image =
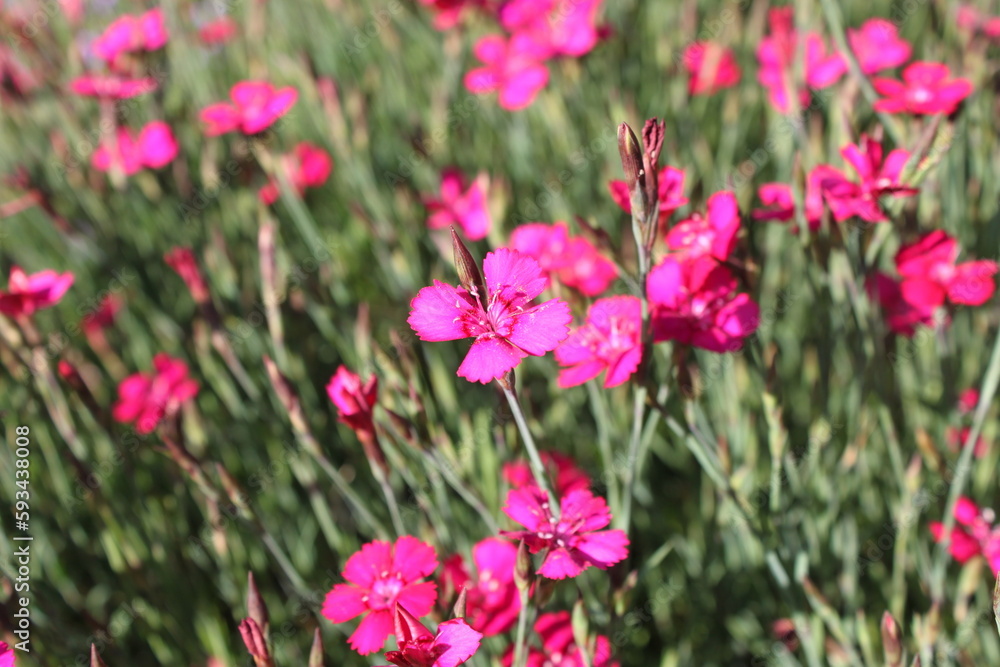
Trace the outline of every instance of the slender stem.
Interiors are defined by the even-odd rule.
[[[516,395],[514,389],[501,383],[503,389],[508,401],[529,457],[530,466],[536,483],[549,499],[550,510],[554,516],[558,517],[559,511],[559,505],[549,486],[544,466]]]
[[[637,385],[634,392],[633,422],[627,457],[622,502],[622,509],[618,523],[627,533],[630,523],[633,497],[636,478],[636,471],[638,459],[638,452],[641,439],[647,391],[646,385]]]
[[[393,527],[399,537],[406,533],[394,492],[386,474],[378,465],[371,465],[372,471],[383,492],[390,514]]]
[[[526,588],[519,591],[521,606],[519,611],[515,642],[513,667],[525,667],[527,663],[526,641],[529,612],[528,602],[529,602],[528,590]]]
[[[944,583],[948,549],[951,542],[951,534],[955,521],[954,510],[958,500],[964,489],[971,471],[971,462],[976,443],[979,438],[988,411],[1000,383],[1000,332],[998,332],[982,387],[980,398],[975,414],[973,424],[963,446],[950,488],[943,522],[942,541],[938,544],[931,581],[931,599],[933,604],[940,604],[944,594]]]

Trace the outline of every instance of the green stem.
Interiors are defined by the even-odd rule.
[[[550,510],[553,516],[558,518],[559,512],[559,505],[549,486],[544,466],[514,390],[508,383],[500,383],[506,396],[528,454],[530,465],[535,481],[539,488],[549,499]]]
[[[519,611],[514,650],[514,656],[513,667],[525,667],[527,663],[527,658],[526,643],[528,618],[530,614],[528,604],[529,600],[528,593],[528,589],[519,591],[521,606]]]
[[[631,514],[635,483],[639,447],[641,440],[642,430],[647,392],[645,385],[637,385],[635,389],[633,411],[633,423],[627,457],[622,502],[622,510],[619,518],[618,525],[627,532],[630,525]]]

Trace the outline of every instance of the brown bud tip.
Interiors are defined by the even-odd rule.
[[[533,582],[534,576],[532,560],[525,541],[520,540],[517,551],[514,572],[514,581],[519,591],[525,592],[529,590]]]
[[[482,302],[485,308],[486,293],[484,281],[477,264],[472,255],[453,227],[450,227],[453,244],[454,261],[461,285],[471,294]]]
[[[881,621],[881,631],[885,663],[886,667],[902,667],[903,663],[903,655],[899,627],[891,613],[887,611],[883,614]]]
[[[240,623],[239,628],[240,633],[249,654],[257,660],[266,660],[270,658],[268,649],[260,627],[252,618],[246,618]]]
[[[665,130],[665,122],[655,118],[650,118],[644,125],[642,133],[644,154],[648,157],[652,167],[656,167],[662,147]]]
[[[248,616],[256,622],[262,629],[266,635],[269,623],[269,617],[266,605],[260,593],[255,581],[252,571],[248,573],[247,606]]]
[[[108,667],[101,658],[97,651],[96,647],[93,643],[91,646],[90,661],[90,666],[93,667]]]
[[[626,183],[630,193],[634,191],[643,175],[643,152],[634,133],[627,123],[621,123],[618,128],[618,145]]]
[[[324,667],[323,656],[323,647],[320,629],[316,628],[314,632],[314,637],[308,661],[308,667]]]
[[[453,618],[465,618],[466,614],[467,588],[463,587],[459,594],[457,599],[453,607]]]

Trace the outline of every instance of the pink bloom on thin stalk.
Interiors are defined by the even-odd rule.
[[[996,516],[992,509],[981,509],[970,499],[964,496],[959,498],[954,509],[954,515],[958,525],[952,528],[948,550],[958,563],[964,563],[977,556],[983,556],[989,564],[995,577],[1000,573],[1000,528],[992,526]],[[940,522],[932,522],[929,527],[936,542],[944,541],[944,525]]]
[[[467,597],[465,618],[473,628],[488,637],[504,633],[514,627],[520,611],[520,597],[514,581],[514,571],[517,547],[511,543],[498,537],[491,537],[478,542],[472,549],[472,558],[476,568],[476,578],[470,577],[461,556],[457,555],[444,562],[440,588],[449,588],[456,593],[465,590]]]
[[[582,650],[575,643],[570,612],[564,611],[541,614],[534,625],[534,630],[541,640],[542,650],[530,645],[528,650],[527,667],[605,667],[618,667],[619,663],[612,660],[611,644],[607,636],[597,635],[592,656],[585,657]],[[501,662],[504,667],[511,667],[513,660],[513,645],[504,654]]]
[[[585,238],[570,236],[565,222],[557,222],[553,225],[542,223],[531,223],[519,226],[511,235],[510,247],[537,260],[542,269],[548,277],[554,277],[566,286],[577,290],[587,296],[596,296],[604,292],[618,276],[617,266],[602,255],[598,249]]]
[[[308,142],[301,142],[295,148],[291,154],[283,156],[280,164],[285,170],[290,187],[301,197],[307,188],[314,188],[323,185],[327,180],[332,170],[332,161],[328,153],[322,149]],[[272,177],[267,184],[259,191],[258,196],[262,202],[269,205],[275,203],[280,195],[280,186],[277,178]]]
[[[109,171],[116,165],[125,175],[132,175],[145,168],[159,169],[173,161],[178,153],[178,145],[170,128],[166,123],[157,121],[147,124],[137,135],[127,128],[119,127],[113,141],[104,143],[96,150],[91,159],[92,166],[99,171]]]
[[[335,585],[326,597],[322,609],[323,616],[335,623],[342,623],[362,615],[363,619],[348,641],[352,649],[363,655],[380,650],[388,637],[394,633],[394,617],[398,603],[417,616],[424,616],[432,611],[437,595],[435,583],[418,581],[433,573],[438,564],[433,548],[411,536],[402,536],[394,544],[384,541],[374,541],[366,544],[346,561],[342,574],[348,583]]]
[[[266,81],[247,81],[238,82],[231,88],[230,97],[233,103],[218,103],[207,106],[200,113],[200,119],[205,125],[206,136],[216,136],[234,131],[249,135],[260,133],[272,125],[282,116],[286,114],[297,101],[298,94],[296,89],[291,87],[276,88]]]
[[[707,212],[705,216],[697,213],[673,226],[666,235],[666,244],[680,258],[693,258],[708,256],[722,262],[726,261],[733,251],[740,226],[740,216],[735,196],[732,192],[724,191],[710,195],[707,204]]]
[[[732,50],[714,42],[694,42],[686,48],[683,57],[683,62],[689,77],[689,94],[693,96],[714,94],[724,89],[734,86],[740,81],[741,73]]]
[[[897,26],[892,22],[882,18],[874,18],[865,22],[860,29],[847,29],[848,42],[864,74],[872,74],[902,65],[908,61],[912,50],[910,44],[899,36]]]
[[[472,241],[481,240],[487,236],[492,226],[492,222],[487,205],[485,177],[481,176],[468,184],[462,172],[454,168],[447,168],[442,171],[441,179],[440,198],[425,197],[424,202],[429,214],[427,224],[430,229],[442,229],[454,226],[460,227],[466,238]]]
[[[908,113],[920,115],[947,114],[953,113],[962,101],[971,94],[973,88],[970,81],[963,78],[951,79],[948,67],[944,64],[919,61],[911,64],[902,72],[903,81],[885,78],[873,79],[873,86],[884,99],[876,101],[874,108],[878,111],[890,113]]]
[[[548,49],[539,45],[528,34],[521,33],[510,36],[509,40],[499,35],[484,36],[475,44],[474,53],[484,66],[469,71],[464,78],[465,87],[474,94],[484,94],[499,91],[499,105],[506,110],[520,110],[530,105],[549,79],[549,72],[544,62],[548,55]]]
[[[657,184],[658,190],[659,217],[661,225],[679,208],[687,204],[688,200],[683,194],[685,171],[669,166],[662,166],[659,171]],[[631,213],[631,203],[627,183],[622,180],[611,180],[609,184],[609,189],[614,202],[627,213]]]
[[[592,484],[588,474],[578,467],[570,456],[557,451],[545,451],[540,453],[540,457],[550,479],[554,479],[554,489],[556,494],[561,497],[575,490],[588,490]],[[528,487],[537,488],[537,483],[529,465],[523,461],[518,461],[503,464],[502,473],[503,479],[514,488],[518,489]]]
[[[682,262],[672,256],[668,256],[650,272],[647,283],[647,294],[650,302],[654,340],[658,342],[670,340],[720,353],[741,349],[744,339],[756,331],[760,321],[759,306],[745,293],[733,295],[737,288],[736,280],[727,268],[707,256]]]
[[[373,416],[373,409],[377,400],[378,386],[377,378],[373,373],[364,384],[357,375],[341,364],[326,387],[327,393],[330,399],[337,408],[340,421],[356,431],[361,430],[374,431]]]
[[[487,254],[483,264],[487,294],[478,295],[435,280],[433,285],[422,289],[411,302],[411,313],[407,321],[422,340],[434,342],[474,338],[474,343],[456,373],[472,382],[487,383],[513,369],[527,356],[542,356],[556,347],[568,334],[568,326],[572,319],[568,304],[556,298],[532,307],[531,303],[547,286],[548,281],[535,259],[504,247]]]
[[[997,264],[987,259],[956,264],[959,248],[956,240],[941,230],[935,230],[925,235],[915,242],[903,246],[897,254],[895,260],[897,271],[902,279],[901,289],[906,300],[911,303],[917,303],[930,307],[941,307],[946,301],[956,304],[979,306],[988,301],[995,291],[994,276],[998,269]]]
[[[153,359],[154,373],[135,373],[122,381],[118,388],[118,400],[112,409],[112,415],[116,421],[126,423],[135,421],[137,434],[151,433],[162,420],[177,413],[181,406],[195,397],[199,389],[198,382],[188,377],[188,367],[183,361],[169,357],[164,353],[159,353]]]
[[[591,566],[605,569],[628,557],[629,538],[623,530],[601,530],[611,523],[611,514],[603,498],[594,496],[589,490],[581,489],[569,492],[560,499],[560,515],[558,519],[552,514],[547,495],[535,486],[509,490],[504,512],[512,519],[527,529],[523,531],[502,531],[503,535],[525,542],[532,554],[547,550],[547,554],[538,574],[550,579],[563,579],[577,576]]]
[[[564,368],[559,372],[558,385],[563,388],[578,386],[606,371],[604,385],[606,389],[625,383],[637,369],[642,357],[642,321],[640,300],[633,296],[614,296],[595,301],[589,308],[586,322],[575,330],[555,349],[555,358]]]
[[[70,271],[62,274],[50,269],[27,275],[19,266],[13,266],[10,272],[7,289],[0,291],[0,312],[13,317],[29,316],[38,310],[50,307],[58,303],[74,282],[74,276]]]
[[[395,628],[398,650],[387,652],[385,656],[387,660],[398,667],[456,667],[464,663],[478,651],[483,634],[470,627],[463,618],[458,618],[442,622],[438,625],[437,632],[433,633],[402,605],[398,604],[395,611]]]
[[[158,82],[153,78],[129,79],[113,75],[85,75],[72,80],[69,86],[71,92],[78,95],[110,99],[125,99],[152,92],[158,89]]]
[[[799,108],[806,107],[810,104],[809,88],[820,89],[828,87],[837,82],[846,71],[846,63],[839,52],[828,56],[824,39],[817,33],[811,31],[802,36],[795,30],[792,7],[771,8],[769,15],[770,33],[762,39],[757,51],[757,58],[759,63],[758,80],[768,90],[770,103],[780,112],[787,113],[792,109],[790,84],[797,90]],[[804,46],[805,60],[803,71],[805,78],[805,87],[794,80],[795,64],[799,57],[800,46]]]

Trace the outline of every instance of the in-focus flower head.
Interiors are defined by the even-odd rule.
[[[398,667],[456,667],[464,663],[478,651],[483,634],[470,627],[464,619],[458,618],[439,623],[436,633],[432,633],[414,616],[408,611],[404,604],[398,604],[395,611],[395,624],[398,650],[387,652],[385,658]]]
[[[604,499],[593,495],[589,490],[580,489],[569,492],[560,499],[560,515],[558,519],[552,514],[547,495],[535,486],[509,490],[504,512],[512,519],[527,529],[523,531],[505,531],[501,533],[516,540],[524,540],[532,554],[547,549],[547,555],[537,574],[550,579],[561,579],[577,576],[591,566],[606,569],[627,557],[629,540],[623,530],[603,530],[611,521],[611,514]]]
[[[206,136],[216,136],[234,131],[249,135],[257,134],[267,129],[290,110],[297,100],[298,94],[296,89],[292,87],[276,88],[268,82],[247,80],[235,84],[230,91],[231,103],[216,103],[204,108],[200,113],[200,119],[204,123]]]
[[[137,135],[127,128],[119,127],[113,141],[102,143],[92,156],[91,162],[95,169],[106,172],[117,166],[125,175],[132,175],[145,168],[159,169],[172,162],[178,152],[178,145],[169,126],[165,122],[156,121],[146,125]]]
[[[359,616],[365,616],[348,641],[352,648],[363,656],[380,650],[388,637],[394,633],[394,620],[397,604],[403,605],[412,615],[423,616],[431,612],[437,597],[436,583],[419,581],[432,574],[439,564],[432,547],[411,536],[402,536],[394,544],[386,541],[374,541],[366,544],[346,561],[342,574],[348,583],[336,584],[326,596],[322,609],[323,616],[335,623],[342,623]]]
[[[572,319],[569,305],[557,298],[535,306],[530,304],[547,287],[548,281],[535,259],[513,250],[502,248],[487,254],[483,264],[486,294],[480,295],[435,280],[433,285],[422,289],[411,302],[411,311],[408,322],[421,340],[434,342],[474,338],[474,343],[456,373],[472,382],[487,383],[513,369],[525,356],[542,356],[556,347],[568,334],[568,326]]]
[[[332,170],[332,160],[326,151],[308,142],[301,142],[295,148],[292,153],[283,157],[281,164],[285,168],[289,184],[294,191],[301,197],[307,188],[314,188],[323,185],[329,177]],[[262,202],[269,205],[277,201],[280,195],[280,186],[277,178],[272,177],[267,184],[258,193]]]
[[[10,272],[7,289],[0,291],[0,312],[15,317],[32,315],[37,310],[50,307],[59,302],[74,282],[74,275],[70,272],[61,273],[48,269],[28,275],[19,266],[13,266]]]
[[[686,48],[683,57],[683,63],[689,77],[689,94],[693,96],[714,94],[724,89],[734,86],[740,81],[741,73],[732,50],[714,42],[708,41],[699,41],[691,44]]]
[[[151,433],[162,420],[175,414],[185,402],[190,401],[198,394],[199,384],[188,376],[188,367],[182,360],[172,358],[164,353],[158,353],[153,360],[154,371],[150,373],[136,373],[124,379],[118,386],[118,400],[112,409],[112,415],[116,421],[125,423],[134,422],[137,434]]]
[[[440,197],[425,197],[424,202],[429,214],[427,224],[430,229],[442,229],[454,226],[461,228],[466,238],[472,241],[481,240],[487,236],[492,226],[492,222],[487,205],[485,178],[480,177],[467,184],[467,178],[456,168],[447,168],[442,171],[440,193]]]
[[[444,563],[441,588],[449,587],[456,593],[465,590],[467,596],[465,618],[473,628],[487,636],[502,634],[514,627],[520,611],[520,597],[514,581],[514,571],[517,547],[508,541],[497,537],[490,537],[479,542],[472,548],[472,559],[476,568],[476,577],[470,577],[459,554]]]
[[[920,115],[949,114],[953,113],[964,99],[970,95],[973,89],[971,82],[963,78],[951,79],[948,67],[940,63],[919,61],[911,64],[903,71],[902,80],[879,78],[873,80],[873,86],[883,98],[875,103],[874,108],[878,111],[890,113],[907,113]]]
[[[586,322],[572,332],[570,336],[557,347],[555,353],[556,360],[564,367],[559,373],[558,384],[563,388],[576,386],[594,378],[602,372],[606,372],[604,386],[608,389],[626,382],[637,369],[642,359],[642,324],[640,299],[633,296],[616,296],[596,300],[589,308]]]

